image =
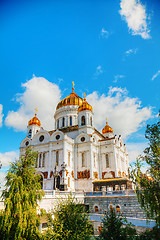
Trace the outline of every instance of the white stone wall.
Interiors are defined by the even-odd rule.
[[[128,155],[126,147],[123,143],[121,136],[114,136],[112,133],[106,136],[106,140],[90,123],[90,117],[92,117],[92,123],[93,121],[93,113],[88,110],[78,112],[78,105],[68,105],[57,110],[55,114],[55,123],[59,118],[59,126],[62,127],[62,118],[65,117],[65,127],[69,127],[69,117],[72,116],[72,125],[79,125],[78,130],[66,132],[64,133],[58,129],[52,132],[51,136],[48,131],[46,131],[41,128],[37,129],[38,126],[34,125],[29,126],[28,129],[34,129],[34,133],[33,138],[26,137],[21,144],[20,151],[23,155],[24,153],[27,141],[34,149],[40,153],[45,153],[45,163],[44,167],[38,165],[37,172],[42,175],[42,172],[48,172],[48,176],[45,180],[43,176],[43,182],[44,189],[53,189],[54,180],[53,176],[50,178],[51,173],[55,171],[56,157],[57,150],[59,154],[59,163],[56,169],[60,172],[62,168],[61,164],[66,163],[66,171],[64,177],[64,182],[67,186],[70,178],[70,187],[67,189],[72,191],[77,190],[92,191],[92,182],[95,178],[96,173],[98,173],[98,178],[102,179],[102,173],[105,173],[104,178],[112,177],[111,171],[115,172],[115,177],[118,177],[120,172],[123,173],[128,174]],[[85,170],[90,172],[90,178],[88,179],[83,176],[78,179],[77,172],[84,172]],[[81,126],[81,117],[85,115],[86,121],[85,126]],[[109,167],[106,166],[106,154],[108,154],[109,160]],[[85,157],[85,165],[82,167],[82,153]],[[68,151],[70,154],[70,167],[68,163]],[[44,136],[43,142],[39,140],[41,136]]]

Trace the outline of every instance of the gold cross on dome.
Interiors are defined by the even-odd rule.
[[[86,99],[86,95],[84,91],[84,99]]]
[[[37,114],[38,109],[36,107],[35,109],[35,117]]]
[[[107,116],[106,118],[106,124],[107,122]]]
[[[74,92],[74,88],[75,84],[73,80],[72,82],[73,86],[72,90],[73,89]]]

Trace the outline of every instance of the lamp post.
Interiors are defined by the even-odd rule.
[[[65,183],[66,174],[66,170],[67,164],[66,165],[64,161],[62,165],[61,163],[62,171],[62,183],[61,188],[64,192],[67,188],[67,185]]]
[[[57,179],[59,175],[59,174],[57,170],[57,162],[55,166],[55,172],[54,170],[53,175],[55,182],[54,180],[55,185],[54,183],[54,189],[57,190]]]

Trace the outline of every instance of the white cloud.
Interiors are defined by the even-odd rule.
[[[104,127],[106,115],[108,118],[109,123],[113,128],[115,134],[120,134],[124,137],[128,136],[138,130],[142,126],[145,121],[151,117],[151,108],[147,107],[142,107],[140,101],[136,98],[132,98],[128,97],[128,94],[126,89],[115,87],[110,87],[109,91],[107,95],[103,94],[99,97],[97,92],[94,92],[87,97],[88,102],[93,106],[95,115],[95,126],[100,130]],[[60,100],[60,90],[58,86],[50,82],[43,78],[34,77],[22,85],[24,88],[24,93],[16,95],[16,101],[20,103],[20,108],[16,111],[10,111],[7,116],[5,120],[6,125],[12,127],[18,131],[22,131],[26,129],[28,122],[28,120],[32,118],[34,114],[34,110],[37,106],[38,110],[38,116],[41,122],[44,129],[49,130],[54,129],[54,115],[57,104]],[[103,72],[102,67],[98,65],[97,70],[101,73]]]
[[[103,73],[103,70],[101,65],[99,65],[98,67],[97,65],[96,72],[94,74],[94,78],[96,78]]]
[[[129,162],[131,163],[135,162],[137,158],[139,155],[143,155],[143,152],[147,146],[147,143],[142,142],[142,143],[137,142],[135,143],[127,143],[127,148],[128,152]]]
[[[152,80],[152,81],[160,75],[160,70],[158,70],[156,74],[153,75]]]
[[[102,38],[106,38],[106,40],[109,36],[109,32],[103,28],[102,27],[101,32],[100,34]]]
[[[0,153],[0,162],[2,165],[1,169],[0,170],[0,186],[3,190],[5,183],[5,178],[7,171],[9,168],[11,164],[11,162],[14,162],[16,158],[17,160],[18,158],[18,151],[9,151],[11,152]]]
[[[126,77],[123,75],[117,74],[119,75],[115,75],[114,77],[114,81],[115,83],[120,79]]]
[[[0,106],[0,128],[2,125],[3,113],[2,115],[3,107],[1,103]]]
[[[16,159],[18,158],[18,151],[9,151],[11,152],[1,153],[0,154],[0,161],[2,165],[2,170],[3,168],[4,167],[9,167],[11,162],[12,162]]]
[[[136,48],[134,49],[130,49],[125,52],[125,55],[128,56],[132,54],[136,54],[138,49]]]
[[[60,101],[61,93],[59,87],[55,84],[50,82],[44,78],[40,77],[37,77],[33,76],[33,78],[22,85],[23,89],[24,87],[24,92],[21,94],[17,94],[16,99],[16,101],[20,103],[20,107],[19,108],[16,112],[14,111],[10,111],[7,116],[5,120],[5,124],[10,127],[12,127],[17,131],[25,131],[29,120],[33,117],[34,113],[34,109],[37,108],[38,110],[38,117],[41,121],[42,125],[45,129],[50,130],[54,128],[54,115],[57,103]]]
[[[146,13],[146,9],[144,5],[143,6],[139,0],[121,0],[120,4],[121,10],[119,11],[122,18],[123,19],[127,22],[130,32],[131,30],[132,35],[140,35],[143,39],[147,39],[150,38],[150,31],[147,26],[149,18]]]
[[[4,188],[5,183],[5,179],[6,173],[2,172],[0,172],[0,190],[3,190]],[[0,194],[1,196],[1,191]]]
[[[93,93],[87,96],[87,101],[93,106],[94,112],[94,119],[95,125],[100,131],[105,125],[105,119],[107,116],[109,124],[113,129],[115,134],[120,134],[124,137],[126,137],[137,131],[141,127],[142,127],[146,120],[148,120],[151,116],[151,108],[147,107],[143,107],[141,106],[141,102],[136,98],[132,98],[128,97],[126,89],[118,88],[117,87],[113,88],[111,87],[107,95],[103,94],[100,97],[97,92],[93,92]]]

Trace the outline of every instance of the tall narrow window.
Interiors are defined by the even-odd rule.
[[[56,164],[58,167],[59,163],[59,151],[56,151]]]
[[[40,152],[39,157],[39,167],[41,167],[42,155]]]
[[[85,125],[85,116],[82,116],[81,119],[81,125]]]
[[[82,167],[85,167],[85,153],[83,151],[82,156]]]
[[[37,169],[38,165],[38,155],[36,159],[36,164],[35,166]]]
[[[110,155],[106,154],[106,168],[107,168],[111,167],[109,165],[109,156]]]
[[[62,127],[66,126],[65,125],[65,118],[63,116],[62,121]]]
[[[59,129],[59,118],[57,121],[57,129]]]
[[[45,167],[45,153],[43,153],[43,158],[42,167]]]
[[[70,116],[70,126],[72,126],[72,116]]]
[[[92,117],[90,117],[90,124],[92,127]]]
[[[70,152],[68,152],[68,166],[70,166]]]
[[[96,156],[95,152],[93,156],[94,160],[94,168],[96,165]]]
[[[31,139],[32,131],[30,128],[28,135],[29,139],[30,137]]]

